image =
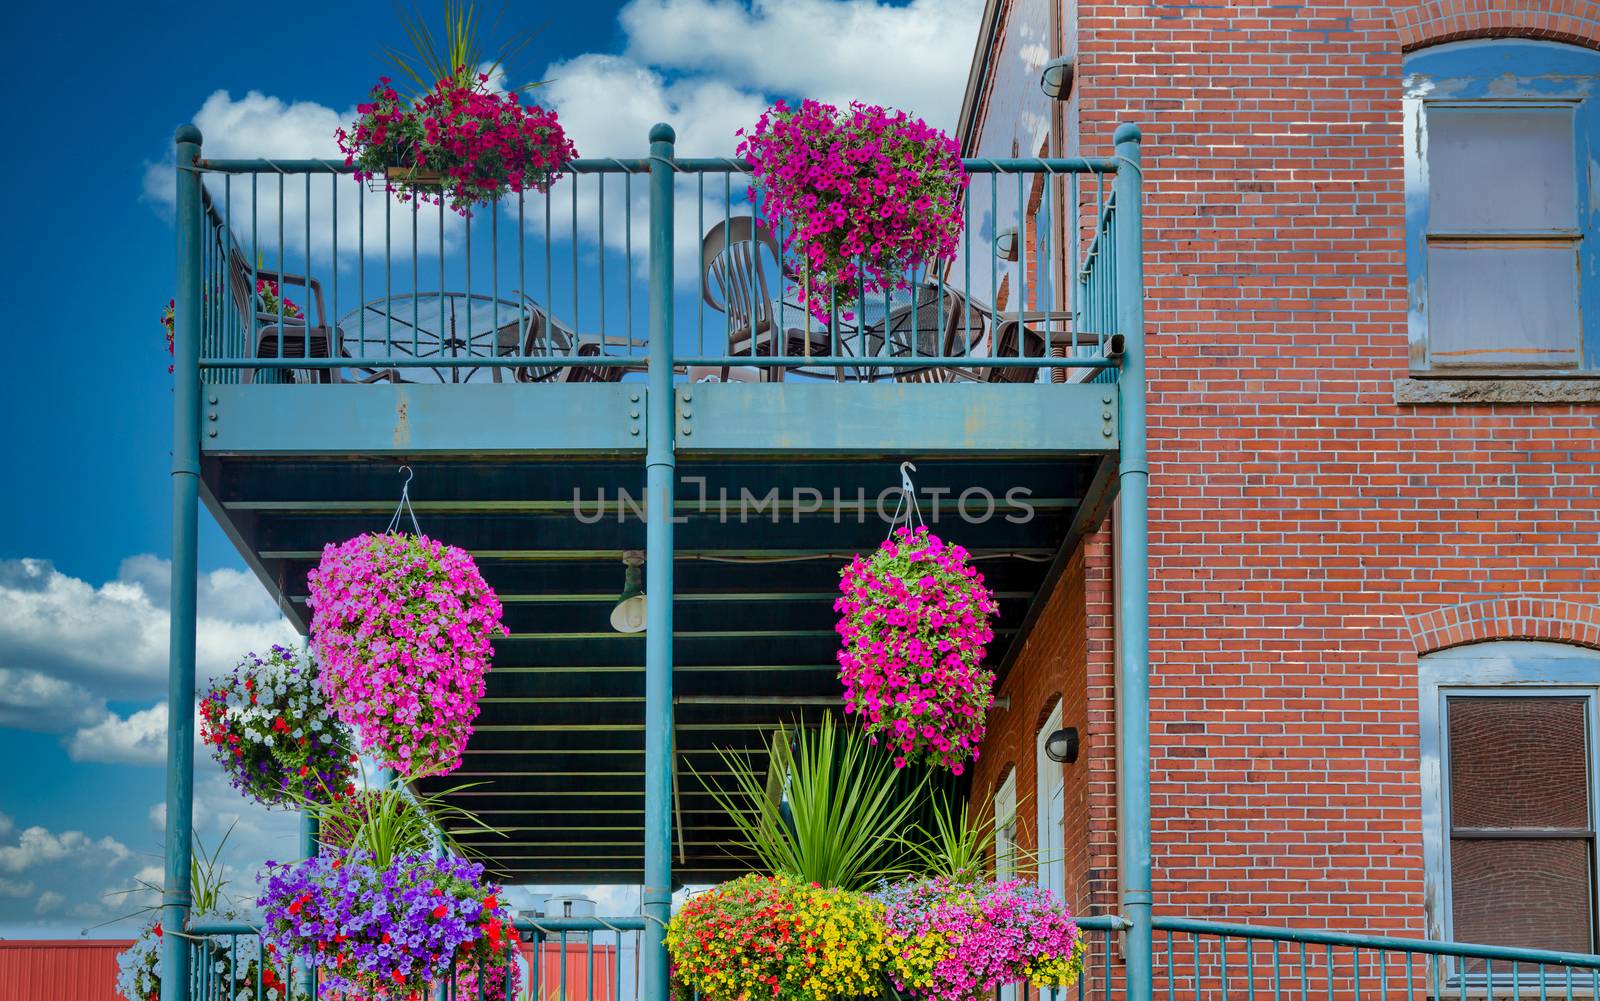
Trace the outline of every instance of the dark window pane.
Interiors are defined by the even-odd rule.
[[[1453,839],[1450,846],[1452,918],[1452,938],[1458,941],[1505,946],[1550,949],[1587,953],[1592,951],[1590,846],[1587,839],[1539,839],[1521,840],[1497,839]]]
[[[1539,828],[1589,829],[1586,703],[1582,697],[1453,697],[1447,707],[1450,816],[1452,829]]]

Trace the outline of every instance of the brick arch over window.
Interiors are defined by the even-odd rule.
[[[1477,601],[1436,609],[1410,617],[1409,624],[1418,655],[1474,643],[1502,640],[1526,640],[1559,642],[1600,649],[1600,604],[1537,596],[1512,596]]]
[[[1407,50],[1449,41],[1490,37],[1519,37],[1600,47],[1600,6],[1591,0],[1424,0],[1420,2],[1395,2],[1390,9],[1403,47]]]

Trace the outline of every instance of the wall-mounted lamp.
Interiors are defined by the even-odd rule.
[[[1016,262],[1019,258],[1019,238],[1017,229],[1012,227],[1000,231],[995,238],[995,253],[999,259],[1010,262]]]
[[[1055,762],[1069,764],[1075,763],[1079,756],[1080,742],[1078,731],[1074,726],[1055,730],[1045,740],[1045,755]]]
[[[1044,65],[1040,82],[1042,90],[1052,100],[1065,100],[1070,97],[1075,75],[1073,59],[1067,55],[1053,59]]]
[[[645,630],[647,606],[646,597],[642,585],[643,554],[638,551],[629,551],[624,554],[625,574],[624,588],[610,615],[610,623],[613,629],[622,633],[637,633]]]

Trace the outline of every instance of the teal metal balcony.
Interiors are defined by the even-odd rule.
[[[925,516],[974,551],[1003,602],[996,659],[1008,666],[1065,552],[1105,514],[1119,441],[1112,160],[972,160],[963,254],[941,272],[907,275],[908,289],[834,305],[824,321],[800,307],[776,240],[752,234],[749,217],[759,200],[740,161],[672,158],[666,209],[638,237],[651,159],[582,161],[546,195],[527,194],[466,219],[354,183],[340,163],[203,160],[201,371],[204,384],[201,497],[297,626],[305,629],[305,577],[325,545],[385,525],[407,466],[422,529],[472,552],[506,604],[510,638],[500,644],[476,735],[457,779],[478,784],[462,800],[510,838],[473,839],[509,880],[639,882],[644,872],[645,636],[611,630],[626,554],[647,550],[643,465],[656,393],[666,393],[674,442],[673,804],[676,878],[703,882],[739,868],[723,842],[729,831],[692,773],[717,774],[719,748],[762,751],[773,727],[837,703],[832,611],[840,563],[881,541],[900,486],[898,462],[916,461]],[[672,380],[663,389],[646,381],[652,339],[669,338]],[[274,282],[302,316],[249,293]]]
[[[882,541],[909,461],[926,521],[971,550],[1002,602],[993,660],[1007,670],[1075,543],[1122,494],[1124,623],[1138,641],[1122,643],[1127,748],[1145,747],[1143,358],[1137,129],[1124,129],[1112,159],[967,160],[966,240],[956,261],[905,276],[905,289],[805,311],[779,245],[749,223],[762,207],[741,161],[676,157],[670,128],[656,126],[647,158],[582,160],[546,195],[522,195],[463,219],[355,183],[337,162],[205,160],[197,131],[180,129],[174,467],[175,501],[172,702],[193,701],[195,505],[204,503],[299,629],[306,629],[306,574],[327,544],[388,525],[406,472],[420,529],[471,552],[507,607],[507,625],[463,770],[428,787],[473,783],[457,800],[506,836],[461,835],[506,882],[643,884],[642,996],[666,996],[660,934],[674,885],[718,879],[744,867],[701,781],[719,781],[721,749],[762,755],[777,724],[809,720],[838,702],[832,603],[842,562]],[[166,921],[182,927],[193,746],[180,713],[171,730]],[[1135,940],[1148,940],[1148,830],[1133,836],[1123,879]],[[609,623],[629,562],[644,560],[648,628],[618,633]],[[1148,796],[1142,750],[1127,780],[1134,817]],[[1149,948],[1131,951],[1133,983],[1148,983]]]

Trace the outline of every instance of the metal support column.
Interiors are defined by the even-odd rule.
[[[644,918],[641,997],[644,1001],[666,1001],[669,992],[664,932],[671,905],[671,788],[673,768],[672,640],[673,620],[673,521],[675,406],[673,384],[673,264],[674,130],[664,123],[650,129],[650,229],[648,390],[646,415],[647,519],[646,566],[647,624],[645,666],[645,797],[642,907]]]
[[[1116,525],[1118,557],[1116,571],[1121,633],[1118,639],[1118,753],[1121,776],[1118,810],[1121,908],[1128,925],[1125,975],[1127,1001],[1150,1001],[1153,987],[1152,886],[1150,793],[1149,598],[1145,338],[1143,297],[1141,132],[1136,125],[1122,124],[1113,135],[1118,166],[1114,184],[1116,331],[1124,337],[1125,349],[1119,380],[1121,448],[1119,455],[1119,518]]]
[[[171,465],[173,530],[171,573],[166,790],[165,866],[162,898],[161,995],[173,1001],[185,1001],[190,987],[189,940],[183,935],[192,902],[191,876],[196,632],[198,501],[200,454],[201,383],[199,370],[202,308],[202,180],[193,166],[200,154],[202,135],[193,124],[180,127],[176,134],[176,227],[177,261],[173,369],[173,440]]]

